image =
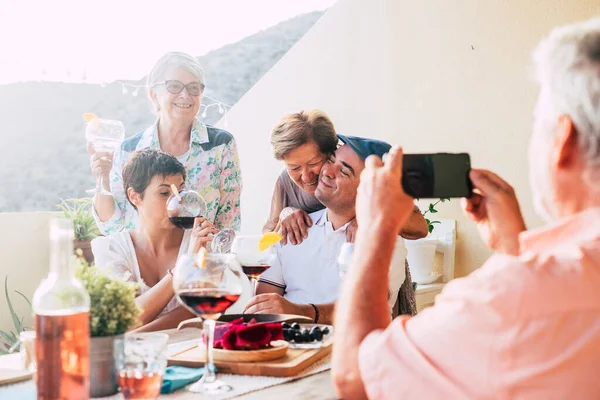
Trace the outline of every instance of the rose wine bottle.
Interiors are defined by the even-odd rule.
[[[35,351],[37,366],[36,382],[38,400],[77,400],[89,398],[89,377],[90,363],[89,359],[90,325],[89,315],[90,307],[89,295],[74,274],[73,265],[73,226],[70,220],[62,219],[53,219],[50,226],[50,238],[51,244],[50,271],[48,276],[40,285],[33,296],[33,309],[35,316],[35,326],[36,336]]]

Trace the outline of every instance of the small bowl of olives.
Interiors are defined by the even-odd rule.
[[[333,327],[329,325],[317,324],[299,324],[295,322],[291,324],[284,322],[282,323],[283,333],[283,337],[289,344],[289,348],[318,348],[322,346],[330,340],[331,340],[333,332]]]

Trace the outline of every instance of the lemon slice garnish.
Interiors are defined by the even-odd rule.
[[[84,112],[83,117],[87,122],[91,122],[93,120],[99,118],[93,113],[85,113]]]
[[[197,255],[197,262],[201,269],[205,269],[206,267],[206,258],[207,252],[206,248],[202,247],[201,247]]]
[[[92,123],[94,129],[99,129],[100,127],[100,121],[98,117],[93,113],[85,113],[84,112],[83,117],[88,123]]]
[[[259,251],[263,251],[283,239],[282,235],[276,232],[270,232],[265,234],[261,237],[261,238],[258,245]]]

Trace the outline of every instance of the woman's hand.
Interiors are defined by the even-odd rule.
[[[88,152],[91,156],[90,157],[90,164],[93,175],[98,179],[102,177],[104,178],[104,182],[108,182],[108,180],[112,166],[113,152],[96,152],[91,144],[88,144]]]
[[[212,241],[214,235],[220,231],[204,217],[200,217],[195,219],[194,224],[191,235],[189,249],[193,254],[198,253],[201,247],[206,247],[207,243]]]
[[[281,231],[281,235],[283,236],[282,243],[283,245],[287,244],[288,235],[289,237],[289,241],[294,245],[300,244],[305,239],[308,237],[308,228],[312,226],[312,221],[309,215],[304,210],[287,207],[281,211],[279,221],[274,231],[277,232]]]

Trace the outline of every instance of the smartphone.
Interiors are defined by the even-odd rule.
[[[436,198],[452,198],[471,197],[473,188],[469,175],[471,169],[469,153],[436,153],[434,154],[403,154],[402,186],[405,192],[415,199]]]

